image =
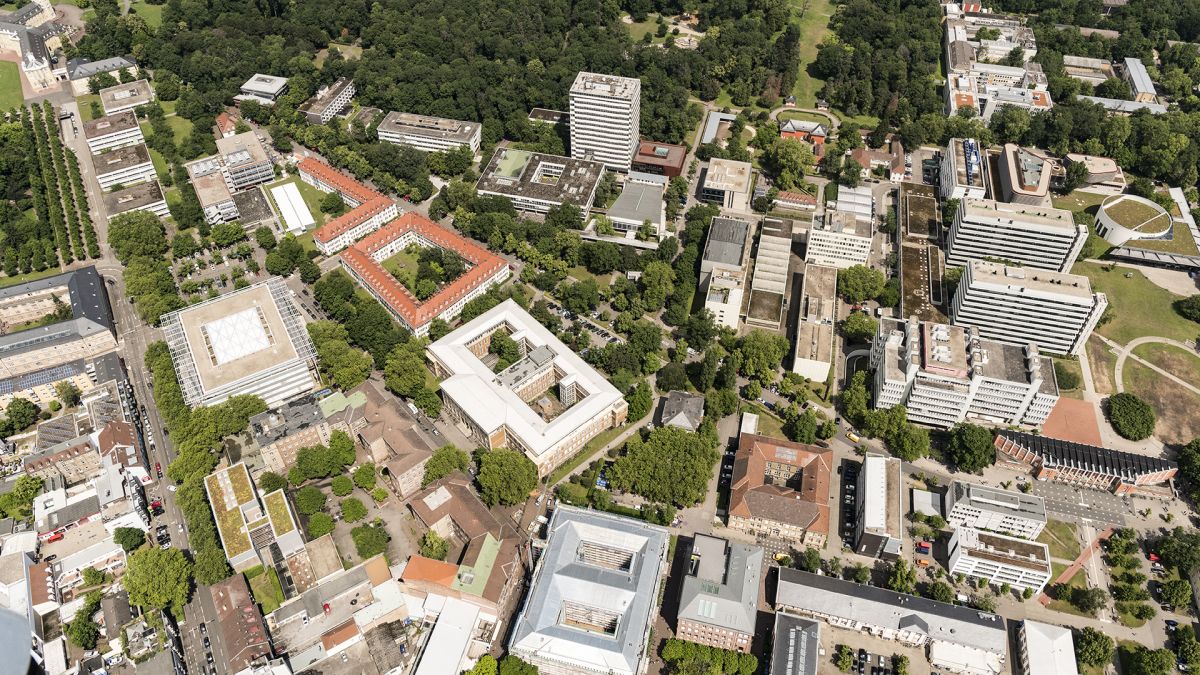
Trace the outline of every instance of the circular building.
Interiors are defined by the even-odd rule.
[[[1172,229],[1172,219],[1165,209],[1151,200],[1130,194],[1119,194],[1107,197],[1100,206],[1096,218],[1096,228],[1099,235],[1114,246],[1121,246],[1132,240],[1161,239],[1169,237]]]

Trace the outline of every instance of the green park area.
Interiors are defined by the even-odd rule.
[[[382,266],[397,279],[407,286],[415,285],[418,265],[417,255],[406,250],[401,250],[383,261]]]
[[[1157,416],[1154,436],[1166,443],[1185,444],[1200,435],[1200,417],[1194,413],[1200,409],[1200,396],[1149,368],[1131,359],[1125,359],[1122,374],[1125,391],[1136,395],[1152,407]],[[1194,383],[1200,380],[1187,380],[1183,374],[1172,372],[1181,378]],[[1188,369],[1194,369],[1196,364],[1188,364]]]
[[[1088,589],[1086,574],[1081,570],[1071,577],[1069,582],[1063,585],[1056,584],[1055,580],[1064,572],[1068,565],[1064,563],[1052,562],[1052,572],[1051,583],[1048,587],[1048,593],[1052,599],[1047,607],[1052,610],[1091,618],[1093,616],[1076,608],[1067,600],[1073,589]]]
[[[1047,545],[1052,558],[1069,561],[1073,561],[1080,555],[1081,547],[1077,538],[1076,526],[1074,524],[1056,520],[1048,520],[1045,527],[1036,540]],[[1061,574],[1061,570],[1056,570],[1055,575]]]
[[[285,599],[281,585],[274,568],[265,568],[260,565],[245,572],[254,599],[259,604],[264,615],[272,612],[280,606]]]
[[[793,0],[802,39],[800,45],[800,60],[798,76],[792,91],[799,107],[815,108],[817,99],[817,93],[825,83],[813,77],[807,72],[809,65],[815,61],[818,53],[818,46],[829,32],[828,24],[833,13],[833,2],[829,0]]]
[[[1094,289],[1107,295],[1109,306],[1106,314],[1111,318],[1098,329],[1099,333],[1120,344],[1126,344],[1136,338],[1150,335],[1171,338],[1181,341],[1194,340],[1200,333],[1200,325],[1182,317],[1173,309],[1173,303],[1181,298],[1151,282],[1141,271],[1125,267],[1084,262],[1075,264],[1072,273],[1088,276]]]
[[[19,67],[16,63],[3,60],[0,64],[0,110],[8,110],[22,106],[23,98]]]
[[[156,5],[147,3],[145,0],[140,0],[131,4],[130,8],[130,12],[139,16],[144,20],[150,29],[155,30],[162,24],[162,14],[166,4],[160,4]]]

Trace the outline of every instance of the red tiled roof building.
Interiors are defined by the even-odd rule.
[[[330,255],[350,245],[360,238],[380,228],[399,213],[395,203],[383,195],[316,159],[310,157],[302,160],[297,166],[302,180],[322,191],[338,193],[351,210],[314,231],[314,242],[324,255]]]

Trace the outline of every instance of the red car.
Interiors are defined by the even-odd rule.
[[[163,474],[160,463],[156,462],[155,467],[157,474],[158,478],[161,479],[163,478]]]

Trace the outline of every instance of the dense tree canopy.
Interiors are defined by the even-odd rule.
[[[1156,415],[1153,408],[1147,403],[1135,395],[1127,392],[1122,392],[1109,397],[1106,402],[1106,411],[1115,431],[1123,437],[1132,440],[1144,440],[1153,434],[1156,422]]]
[[[703,435],[668,426],[654,429],[645,439],[637,435],[628,442],[625,453],[612,465],[609,477],[614,488],[632,492],[652,501],[683,507],[692,505],[702,499],[707,489],[707,483],[718,454],[711,440]]]
[[[478,479],[482,500],[489,505],[503,504],[511,505],[523,502],[537,485],[537,468],[523,453],[513,450],[499,449],[484,453],[481,458]]]

